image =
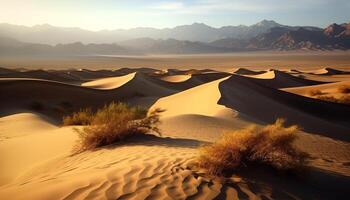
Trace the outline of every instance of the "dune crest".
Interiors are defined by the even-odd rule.
[[[191,75],[169,75],[171,76],[166,76],[161,78],[161,80],[163,80],[169,82],[175,82],[175,83],[179,82],[183,82],[189,80],[191,77]]]
[[[98,89],[109,90],[117,88],[123,85],[131,80],[135,77],[136,73],[135,71],[134,73],[133,73],[119,77],[114,77],[98,79],[93,81],[86,82],[81,84],[82,86],[91,88]]]
[[[255,71],[244,68],[239,68],[235,70],[234,69],[233,73],[241,75],[257,75],[265,73],[267,71]]]
[[[297,87],[302,86],[315,85],[324,83],[325,82],[310,80],[294,76],[285,72],[280,71],[276,70],[271,70],[262,74],[250,76],[248,77],[254,78],[256,82],[269,87],[276,88]]]
[[[350,72],[346,71],[344,71],[336,69],[325,67],[327,68],[325,68],[311,72],[314,74],[319,75],[337,75],[346,74],[350,74]]]

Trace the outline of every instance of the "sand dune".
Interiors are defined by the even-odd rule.
[[[25,70],[27,69],[19,70],[10,70],[5,68],[0,71],[0,78],[31,78],[49,80],[67,83],[78,83],[83,82],[89,80],[93,80],[101,78],[124,75],[127,74],[124,69],[117,70],[111,71],[113,70],[95,70],[81,69],[75,70],[77,69],[57,70]],[[136,72],[139,69],[135,69],[130,71]]]
[[[123,85],[131,80],[135,77],[136,73],[132,73],[121,77],[118,77],[104,78],[96,80],[83,83],[82,86],[98,89],[106,89],[104,90],[114,89],[119,87]]]
[[[103,70],[95,71],[87,70],[43,71],[57,77],[70,77],[85,83],[56,81],[28,78],[0,78],[0,156],[0,199],[345,199],[349,197],[348,187],[350,180],[350,129],[349,106],[317,100],[307,97],[310,90],[318,89],[328,94],[337,95],[337,87],[350,82],[325,83],[317,80],[320,76],[325,82],[335,76],[342,76],[346,79],[347,74],[335,75],[315,75],[298,72],[294,74],[314,77],[315,81],[297,77],[286,72],[272,70],[259,74],[254,73],[247,75],[245,70],[241,69],[238,74],[223,73],[210,70],[173,70],[163,71],[146,68],[135,69],[124,68],[119,70]],[[194,165],[199,146],[217,139],[223,132],[236,130],[252,124],[263,125],[272,122],[279,117],[286,118],[289,124],[298,124],[304,129],[299,134],[295,145],[312,156],[304,171],[285,173],[276,173],[262,167],[242,171],[224,179],[208,176]],[[73,129],[82,127],[59,127],[61,116],[84,107],[99,107],[110,101],[123,101],[136,105],[165,109],[161,116],[161,137],[150,135],[130,139],[108,147],[76,154],[71,153],[79,136]]]
[[[167,110],[164,114],[165,117],[188,114],[192,114],[218,117],[223,113],[236,113],[229,115],[231,119],[239,113],[244,115],[249,118],[262,122],[271,122],[280,117],[288,119],[288,122],[301,125],[306,131],[315,132],[328,137],[349,141],[350,135],[348,134],[350,121],[346,116],[350,109],[348,106],[315,100],[291,94],[271,88],[263,87],[260,81],[254,78],[249,78],[236,75],[232,75],[231,77],[222,79],[199,86],[171,96],[159,99],[152,107],[162,107]]]
[[[28,71],[14,72],[2,74],[0,76],[2,78],[29,78],[42,79],[55,81],[64,82],[75,82],[79,80],[79,79],[75,77],[68,74],[68,75],[63,73],[59,74],[52,73],[44,70],[30,70]]]
[[[46,117],[41,115],[30,113],[22,113],[18,114],[12,115],[1,118],[0,119],[0,124],[2,124],[6,126],[4,128],[3,125],[0,134],[0,136],[1,140],[21,136],[25,136],[25,135],[34,133],[41,132],[41,133],[47,130],[51,130],[55,128],[57,126],[52,125],[50,121],[51,120]]]
[[[178,92],[189,89],[202,84],[210,82],[216,80],[226,77],[230,75],[229,73],[219,72],[209,72],[211,73],[195,74],[191,75],[190,76],[191,77],[186,80],[178,82],[171,82],[163,80],[163,77],[156,78],[152,79],[158,84],[170,88],[177,90]],[[189,76],[189,75],[170,75],[173,76]]]
[[[12,73],[16,72],[16,70],[9,69],[0,67],[0,75]]]
[[[147,77],[141,74],[136,74],[132,79],[120,87],[110,90],[102,90],[89,88],[44,80],[32,79],[0,79],[0,92],[7,95],[0,99],[1,104],[0,107],[1,114],[12,113],[18,110],[34,110],[57,118],[70,111],[86,107],[97,107],[112,101],[124,101],[132,103],[138,99],[144,99],[142,106],[147,106],[160,97],[175,93],[176,91],[154,83]]]
[[[7,114],[13,113],[17,110],[30,110],[46,114],[55,118],[59,118],[63,115],[74,110],[78,110],[85,107],[91,107],[95,108],[111,101],[122,101],[147,107],[153,104],[158,98],[170,95],[183,90],[214,80],[227,76],[229,74],[223,73],[213,73],[193,75],[187,81],[175,83],[164,81],[156,77],[149,76],[142,73],[137,72],[126,75],[117,77],[110,77],[83,83],[82,86],[67,84],[60,82],[51,81],[36,79],[30,79],[6,78],[0,79],[0,92],[7,95],[0,99],[0,114],[3,116]]]
[[[327,68],[323,68],[323,69],[312,71],[311,73],[318,75],[337,75],[346,74],[350,74],[350,72],[346,71],[338,70],[339,69]]]
[[[233,75],[230,78],[220,84],[220,89],[222,96],[218,103],[233,109],[252,117],[265,122],[271,122],[278,117],[286,118],[291,123],[298,124],[303,127],[306,131],[315,132],[334,138],[349,140],[350,138],[347,133],[349,129],[350,120],[346,118],[345,113],[350,112],[349,107],[344,105],[337,104],[311,99],[277,90],[272,88],[268,88],[261,86],[260,82],[256,82],[255,79]],[[330,123],[332,121],[335,123]]]
[[[342,95],[338,88],[341,86],[350,86],[350,81],[342,81],[338,82],[332,83],[317,85],[312,86],[296,87],[292,88],[288,88],[282,89],[285,91],[300,95],[315,98],[318,96],[316,95],[317,96],[312,96],[311,93],[312,91],[319,90],[321,93],[321,95],[330,95],[334,97],[338,97]]]
[[[183,69],[168,69],[166,70],[165,70],[167,75],[189,75],[200,74],[209,73],[213,73],[218,72],[212,69],[187,69],[189,70]]]
[[[166,112],[161,116],[168,117],[178,115],[189,114],[193,114],[209,116],[214,116],[218,115],[227,109],[223,106],[217,104],[218,101],[221,95],[218,89],[218,83],[227,78],[223,78],[209,83],[198,86],[193,88],[173,95],[168,97],[163,98],[157,101],[153,106],[154,107],[166,108]],[[181,107],[178,106],[179,103]]]
[[[265,73],[267,71],[255,71],[244,68],[239,68],[237,69],[233,72],[233,73],[241,75],[256,75]]]
[[[76,136],[71,128],[60,128],[50,123],[46,119],[39,115],[31,113],[21,113],[1,118],[0,117],[1,125],[1,137],[2,139],[0,147],[0,159],[3,161],[0,167],[1,174],[0,175],[0,185],[8,183],[14,179],[26,170],[28,170],[38,164],[62,154],[70,152],[75,141]]]
[[[188,198],[199,199],[231,199],[247,197],[255,199],[266,198],[287,199],[292,195],[299,198],[306,199],[320,196],[326,199],[332,197],[343,198],[346,194],[342,193],[343,187],[333,187],[328,185],[322,185],[323,178],[330,182],[337,181],[338,185],[343,180],[320,172],[308,175],[310,183],[300,179],[291,177],[284,179],[278,178],[267,170],[242,172],[243,177],[236,176],[226,180],[225,184],[218,179],[203,176],[201,171],[197,171],[191,168],[193,160],[197,153],[196,149],[200,144],[197,140],[162,138],[150,136],[130,140],[124,143],[95,151],[73,155],[68,151],[73,144],[75,136],[71,128],[57,128],[53,131],[47,131],[39,139],[38,134],[32,134],[29,138],[25,136],[0,144],[1,155],[9,155],[1,159],[7,161],[6,165],[2,166],[2,170],[14,175],[14,172],[22,172],[17,176],[7,177],[8,184],[3,183],[0,187],[0,197],[4,198],[27,199],[125,199],[133,198],[140,199],[184,199]],[[25,143],[30,139],[37,148],[32,150]],[[17,150],[16,157],[9,151]],[[18,166],[14,168],[5,168],[10,165]],[[29,165],[20,165],[19,161]],[[298,189],[303,184],[302,190]],[[317,183],[317,188],[313,185]]]
[[[271,70],[267,72],[262,74],[261,74],[250,76],[249,77],[255,78],[257,83],[264,85],[268,87],[276,88],[297,87],[302,86],[315,85],[324,83],[324,82],[312,80],[308,80],[303,78],[297,77],[287,73],[281,71],[275,70]]]
[[[183,82],[191,78],[191,75],[171,75],[169,76],[165,76],[160,79],[168,82]]]

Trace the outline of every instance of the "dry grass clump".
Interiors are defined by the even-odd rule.
[[[277,169],[291,169],[303,164],[306,158],[306,154],[296,149],[292,144],[296,137],[296,132],[300,129],[296,126],[284,127],[284,120],[278,119],[275,123],[261,128],[255,126],[225,134],[215,143],[200,148],[199,166],[208,170],[209,173],[217,175],[229,171],[238,169],[244,166],[248,166],[252,164],[262,164],[271,166]]]
[[[312,96],[322,95],[323,93],[321,90],[317,89],[313,89],[309,91],[309,95]]]
[[[87,109],[82,109],[78,112],[73,113],[71,116],[67,116],[63,117],[63,124],[64,126],[73,125],[87,125],[91,124],[93,117],[94,114],[90,108],[85,108]]]
[[[132,136],[139,134],[144,134],[150,131],[159,133],[157,126],[159,122],[159,114],[163,110],[157,109],[149,113],[147,117],[147,110],[137,107],[131,107],[123,103],[114,103],[114,102],[108,105],[107,105],[100,109],[94,114],[93,114],[89,125],[81,129],[76,129],[79,135],[79,143],[77,147],[77,151],[81,151],[90,150],[100,147],[108,145],[121,141],[126,138]]]
[[[345,94],[349,94],[350,92],[350,85],[342,85],[338,87],[338,91],[341,93]]]
[[[348,104],[350,105],[350,96],[348,95],[343,95],[341,96],[337,98],[336,98],[332,96],[318,96],[317,98],[324,101],[335,102],[335,103]]]

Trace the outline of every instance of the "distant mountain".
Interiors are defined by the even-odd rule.
[[[249,41],[249,48],[266,49],[289,50],[307,49],[305,50],[327,50],[340,49],[345,50],[350,49],[350,23],[338,25],[339,24],[333,24],[324,29],[310,29],[301,27],[295,30],[291,30],[287,28],[273,28],[268,32],[260,35],[254,38]]]
[[[0,37],[0,55],[4,56],[12,55],[16,56],[17,55],[26,55],[30,56],[37,55],[43,56],[52,55],[80,55],[113,54],[130,54],[135,53],[128,50],[118,45],[114,44],[89,44],[85,45],[79,42],[67,44],[60,44],[52,46],[45,44],[29,43],[23,42],[10,38]]]
[[[124,29],[95,31],[90,31],[78,28],[71,28],[57,27],[46,24],[29,27],[27,26],[21,26],[4,23],[0,25],[0,37],[10,37],[24,42],[35,43],[49,44],[53,45],[61,43],[63,44],[76,42],[89,43],[113,43],[133,39],[142,38],[161,39],[165,40],[170,39],[194,41],[207,42],[228,38],[234,38],[245,39],[254,37],[269,30],[274,27],[280,27],[284,26],[272,21],[264,20],[256,24],[249,26],[239,25],[241,26],[226,26],[219,28],[214,28],[202,23],[195,23],[188,25],[177,26],[173,28],[156,29],[156,28],[142,28]]]
[[[206,42],[193,41],[182,39],[156,39],[149,37],[142,37],[121,41],[117,43],[92,43],[84,44],[81,42],[76,42],[52,45],[39,43],[21,41],[15,38],[16,34],[11,37],[0,37],[0,55],[98,55],[151,54],[184,54],[207,53],[215,53],[239,51],[276,50],[333,50],[335,49],[346,50],[350,49],[350,23],[338,24],[333,24],[324,29],[313,27],[293,27],[280,25],[272,21],[265,20],[252,26],[232,27],[224,27],[217,29],[201,24],[196,24],[176,27],[167,35],[182,38],[190,37],[191,33],[194,36],[198,34],[197,38],[203,39],[208,38]],[[36,27],[38,32],[42,29],[48,30],[46,25]],[[56,33],[53,28],[51,33],[54,37],[47,37],[51,39],[55,38]],[[213,41],[208,40],[210,34],[210,38],[218,37],[220,39]],[[87,38],[88,34],[81,36],[81,39]],[[65,33],[76,31],[68,29]],[[137,33],[141,35],[141,27]],[[164,31],[169,29],[158,29]],[[81,29],[76,29],[84,33]],[[59,27],[58,32],[62,31]],[[150,34],[153,30],[149,29]],[[201,32],[209,33],[207,35]],[[217,32],[224,29],[225,31]]]
[[[325,27],[324,34],[327,35],[329,37],[334,37],[339,38],[346,37],[350,36],[350,23],[346,23],[339,25],[335,23],[331,24],[333,25],[329,25],[326,29]]]
[[[83,44],[79,42],[66,44],[49,45],[33,43],[25,43],[9,38],[0,38],[0,55],[4,56],[13,55],[13,56],[20,55],[26,55],[30,56],[35,55],[39,55],[46,56],[50,55],[59,56],[65,55],[69,56],[74,55],[104,55],[147,54],[151,53],[158,54],[179,54],[202,53],[229,52],[230,49],[211,46],[205,43],[197,42],[174,40],[176,39],[156,40],[148,38],[143,38],[132,40],[128,40],[121,45],[117,44]]]

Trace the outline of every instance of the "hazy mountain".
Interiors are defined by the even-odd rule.
[[[88,44],[86,45],[79,42],[67,44],[59,44],[54,46],[45,44],[31,43],[22,42],[11,38],[0,37],[0,55],[14,55],[12,56],[21,55],[29,55],[27,56],[40,55],[44,56],[51,55],[85,55],[108,54],[132,54],[137,52],[132,52],[116,44]]]
[[[265,21],[249,27],[249,29],[240,28],[241,32],[237,31],[238,29],[230,27],[221,27],[226,30],[222,32],[217,32],[217,29],[201,24],[197,24],[177,27],[173,29],[173,34],[177,33],[179,38],[185,37],[193,31],[193,35],[198,34],[201,40],[217,34],[216,37],[222,37],[224,38],[213,41],[202,42],[185,40],[169,39],[155,39],[148,37],[143,37],[121,41],[117,43],[90,43],[86,44],[79,42],[52,45],[19,41],[18,39],[7,37],[0,37],[0,55],[74,55],[129,54],[178,54],[201,53],[214,53],[240,51],[261,50],[296,50],[300,49],[315,50],[329,50],[338,49],[345,50],[350,49],[350,24],[333,24],[324,29],[312,27],[292,27],[279,25],[272,21]],[[223,37],[225,32],[231,36],[236,33],[235,37]],[[199,33],[202,32],[211,33],[207,35]],[[54,28],[51,35],[55,35]],[[80,38],[87,38],[86,34]],[[35,27],[39,30],[44,27]],[[246,37],[241,36],[244,32]],[[47,26],[43,29],[47,30]],[[58,31],[62,31],[59,27]],[[255,36],[247,36],[250,34]],[[264,27],[263,29],[257,27]],[[48,37],[51,39],[55,37]],[[141,34],[142,31],[137,33]]]
[[[264,20],[251,26],[246,26],[242,25],[238,26],[227,26],[219,28],[211,27],[202,23],[194,23],[190,25],[184,25],[171,28],[158,29],[154,28],[136,28],[124,30],[120,29],[114,30],[90,31],[78,28],[71,28],[57,27],[46,24],[29,27],[7,24],[0,24],[0,37],[10,37],[24,42],[48,44],[71,43],[75,42],[90,43],[112,43],[139,38],[165,39],[170,39],[194,41],[209,42],[226,38],[238,38],[243,39],[254,37],[259,34],[267,32],[270,28],[284,26],[272,21]]]
[[[227,52],[231,50],[226,48],[215,47],[205,43],[200,42],[182,41],[173,39],[161,40],[163,39],[156,40],[148,38],[143,38],[132,40],[128,40],[121,45],[117,44],[84,44],[79,42],[66,44],[49,45],[33,43],[25,43],[9,38],[0,38],[0,55],[10,55],[14,56],[19,55],[26,55],[30,56],[35,55],[41,55],[46,56],[50,55],[59,56],[65,55],[69,56],[74,55],[102,55],[145,54],[153,53],[156,54],[178,54],[201,53]]]
[[[250,40],[250,47],[254,47],[260,49],[268,49],[291,50],[303,49],[316,50],[323,50],[344,49],[342,50],[350,49],[350,23],[338,25],[339,24],[333,24],[324,29],[310,29],[301,27],[295,30],[291,30],[287,28],[273,28],[268,32],[260,35]]]

